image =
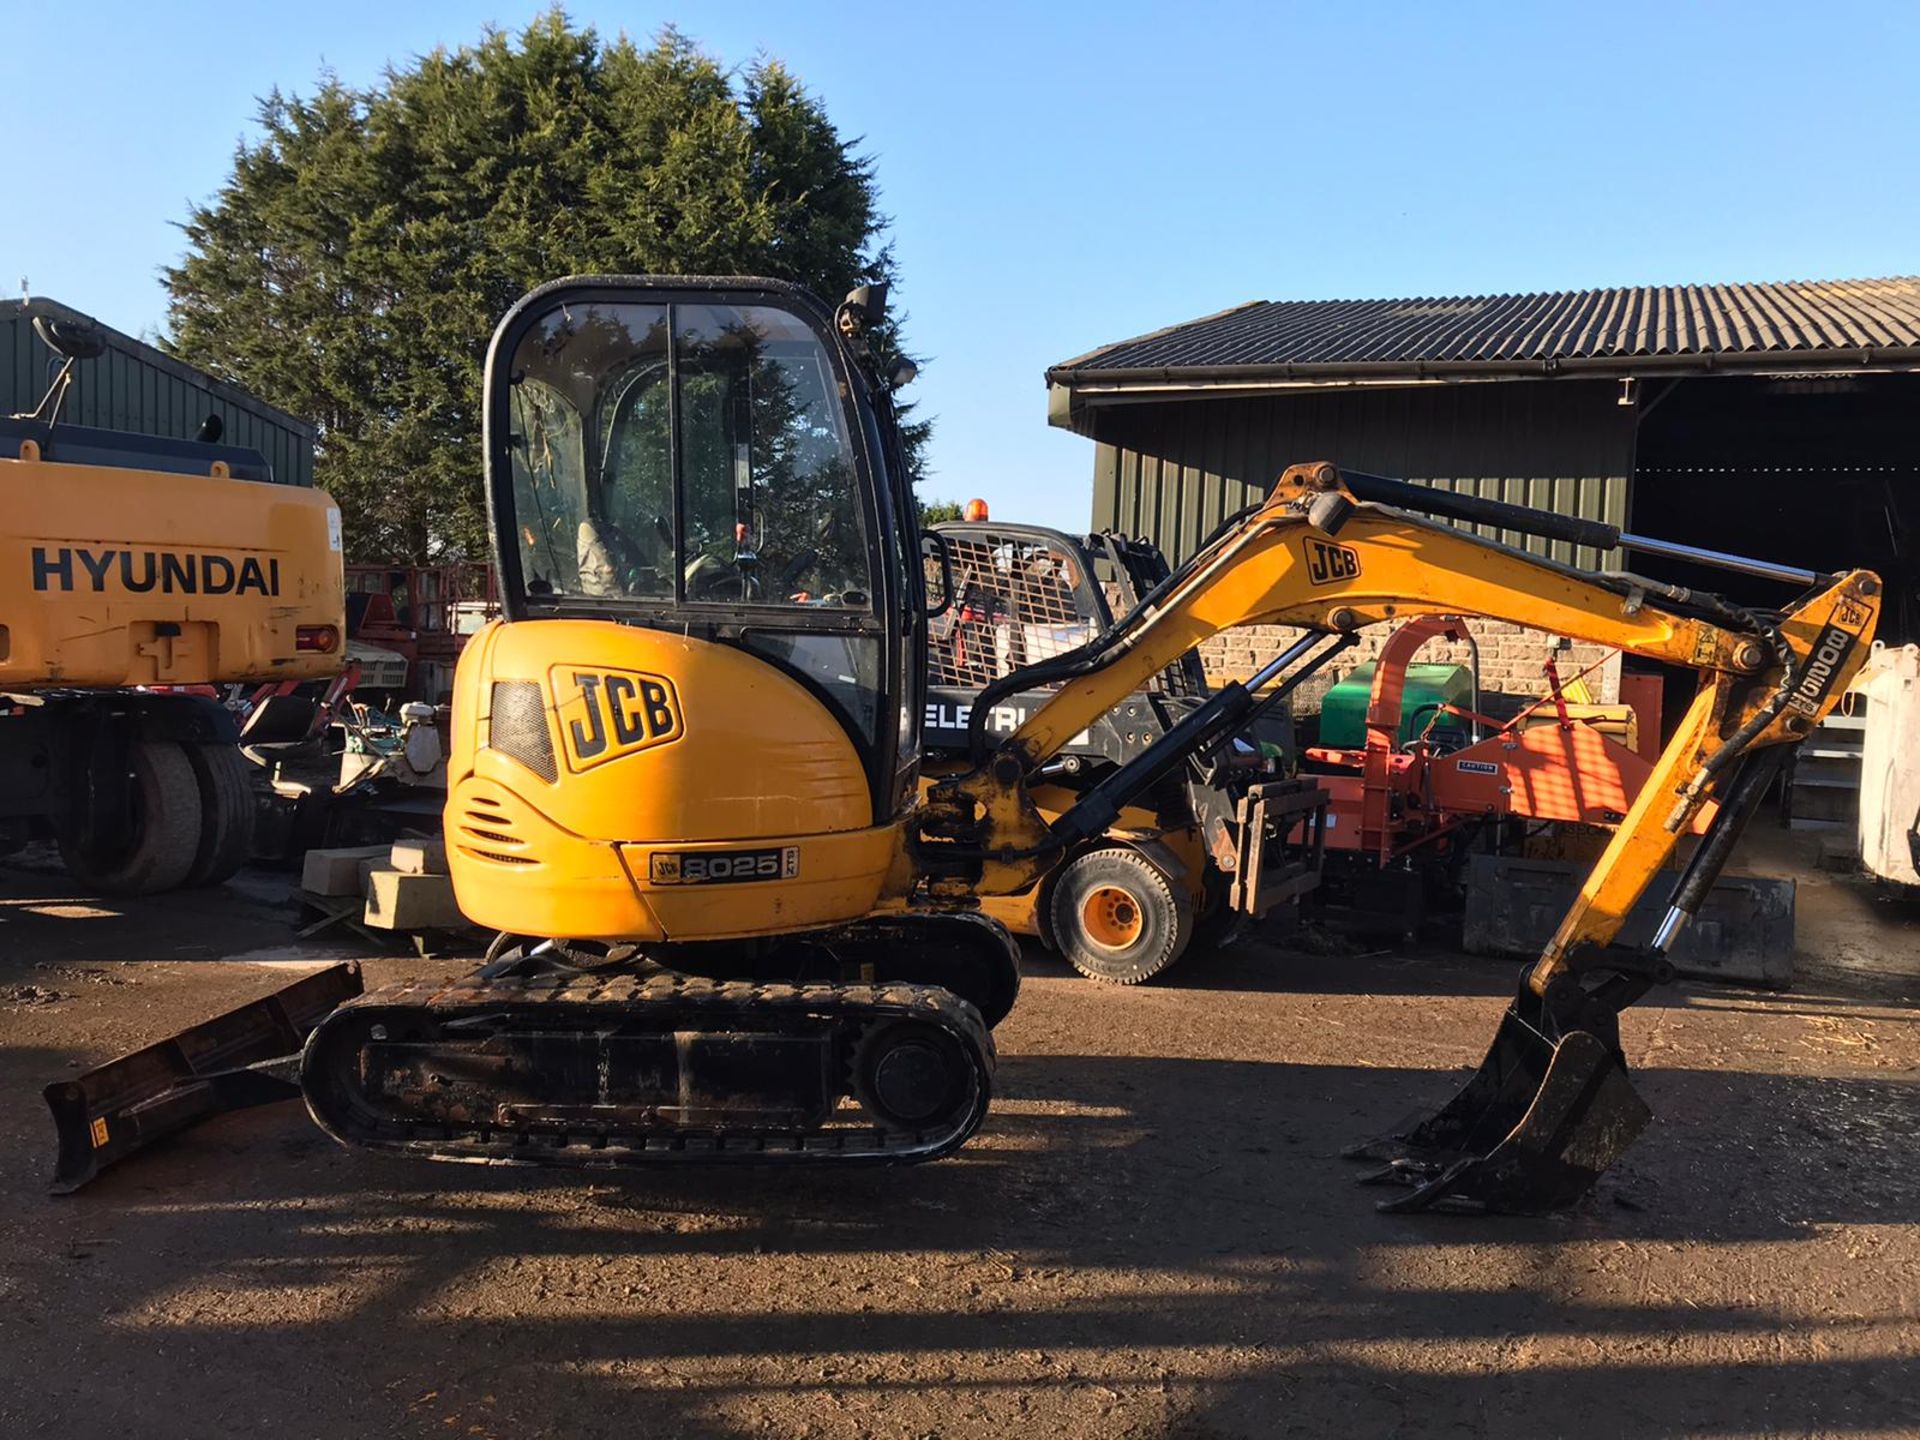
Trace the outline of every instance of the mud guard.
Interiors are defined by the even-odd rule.
[[[301,1048],[308,1033],[341,1003],[363,993],[359,965],[343,962],[302,978],[280,990],[68,1080],[53,1082],[42,1091],[57,1129],[58,1153],[50,1190],[67,1195],[95,1178],[102,1170],[159,1141],[223,1112],[300,1096],[297,1074]]]

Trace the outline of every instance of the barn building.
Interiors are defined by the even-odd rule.
[[[191,441],[210,415],[220,417],[222,443],[260,451],[275,482],[307,486],[313,483],[315,427],[181,361],[55,301],[36,297],[0,301],[0,415],[34,411],[63,362],[33,330],[34,316],[92,324],[105,344],[102,355],[76,362],[73,385],[61,411],[63,420],[74,425]]]
[[[1632,532],[1821,570],[1867,564],[1888,579],[1887,639],[1920,638],[1920,460],[1920,277],[1844,281],[1654,287],[1435,299],[1257,302],[1103,347],[1048,370],[1050,421],[1095,440],[1093,527],[1151,537],[1177,562],[1227,514],[1260,497],[1286,465],[1313,459],[1617,524]],[[1546,640],[1508,627],[1488,627],[1481,657],[1492,688],[1537,691]],[[1606,564],[1713,587],[1759,603],[1784,597],[1779,585],[1632,555],[1608,555]],[[1209,664],[1237,671],[1273,638],[1239,634],[1214,643]],[[1535,548],[1587,564],[1601,557],[1536,540]],[[1617,686],[1617,661],[1596,678],[1608,693]]]

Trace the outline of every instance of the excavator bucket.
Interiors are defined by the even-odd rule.
[[[1433,1209],[1529,1214],[1566,1208],[1576,1202],[1644,1129],[1652,1113],[1631,1085],[1617,1049],[1590,1031],[1572,1030],[1554,1042],[1514,1007],[1509,1009],[1479,1070],[1442,1110],[1346,1152],[1348,1157],[1386,1161],[1385,1168],[1363,1177],[1363,1182],[1412,1185],[1412,1192],[1381,1204],[1380,1210],[1397,1213]]]
[[[58,1139],[58,1154],[50,1188],[56,1194],[72,1193],[109,1165],[219,1113],[299,1096],[298,1065],[306,1035],[340,1004],[363,992],[359,966],[344,962],[304,977],[281,990],[68,1080],[51,1083],[43,1092],[53,1116]]]

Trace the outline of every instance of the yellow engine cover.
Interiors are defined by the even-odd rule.
[[[555,619],[489,625],[465,647],[456,674],[446,830],[449,864],[462,912],[481,925],[516,933],[579,939],[650,941],[718,939],[804,929],[854,919],[871,911],[902,849],[904,816],[875,821],[866,773],[854,742],[820,700],[771,664],[733,646],[604,621]]]

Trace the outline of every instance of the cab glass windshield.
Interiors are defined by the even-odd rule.
[[[561,303],[535,320],[516,345],[508,395],[514,515],[525,595],[679,604],[870,609],[872,599],[867,523],[833,367],[821,341],[806,321],[782,309],[757,305]]]

